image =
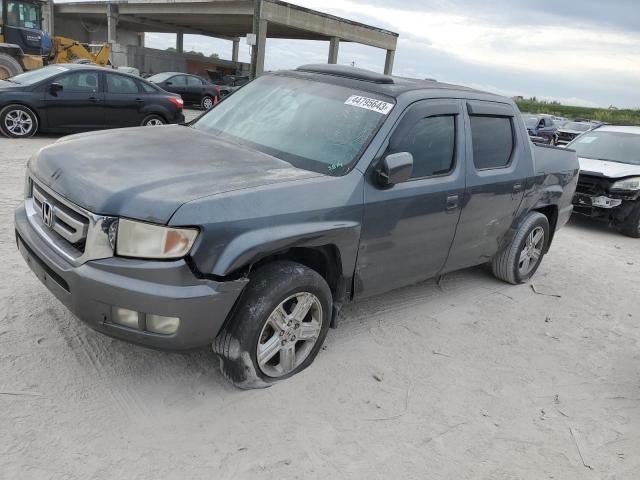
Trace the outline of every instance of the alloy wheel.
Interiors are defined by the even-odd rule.
[[[520,254],[518,266],[520,275],[524,277],[528,275],[536,266],[541,256],[544,247],[545,235],[544,229],[541,227],[536,227],[528,235],[524,246]]]
[[[162,120],[155,118],[148,120],[145,124],[145,126],[157,126],[164,125],[164,123]]]
[[[279,304],[269,316],[260,334],[257,347],[257,362],[259,367],[265,375],[272,377],[280,377],[286,375],[302,364],[312,351],[320,335],[322,328],[323,315],[321,302],[316,295],[306,292],[299,292],[289,297]]]
[[[5,128],[12,134],[16,136],[25,136],[31,133],[34,127],[34,123],[32,117],[25,112],[26,111],[16,109],[8,112],[5,116],[4,120]]]
[[[213,100],[209,97],[205,97],[202,102],[203,108],[206,110],[208,110],[212,108],[213,106]]]

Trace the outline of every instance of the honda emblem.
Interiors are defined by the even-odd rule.
[[[47,227],[51,228],[53,225],[53,206],[45,201],[43,201],[42,204],[42,218],[43,222]]]

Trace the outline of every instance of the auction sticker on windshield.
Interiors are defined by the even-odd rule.
[[[345,105],[349,105],[374,111],[386,115],[390,112],[394,105],[394,104],[375,99],[370,98],[357,95],[352,95],[345,101]]]

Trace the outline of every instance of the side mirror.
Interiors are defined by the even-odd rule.
[[[173,84],[171,81],[167,81],[166,83],[165,81],[165,85],[170,86]]]
[[[411,153],[407,152],[401,152],[388,155],[384,158],[377,172],[380,185],[386,187],[405,182],[410,179],[413,171],[413,157]]]
[[[63,85],[59,83],[53,83],[49,86],[49,90],[51,94],[55,96],[59,92],[63,90]]]

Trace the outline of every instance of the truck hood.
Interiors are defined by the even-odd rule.
[[[94,213],[113,216],[121,216],[159,223],[167,223],[175,211],[184,203],[206,196],[282,182],[295,181],[323,175],[294,167],[288,163],[263,153],[221,140],[216,137],[189,127],[173,125],[158,127],[144,127],[94,132],[70,136],[42,149],[30,162],[31,173],[40,181],[70,201]]]
[[[640,176],[640,165],[636,165],[586,158],[579,158],[580,164],[580,171],[585,174],[613,179],[634,176]]]

